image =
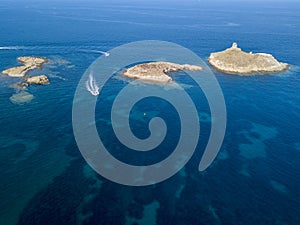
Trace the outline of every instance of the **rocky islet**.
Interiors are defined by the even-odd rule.
[[[220,71],[228,74],[247,75],[267,73],[273,73],[282,72],[286,70],[290,67],[289,64],[280,62],[275,59],[271,54],[261,53],[257,53],[255,54],[251,52],[249,53],[242,51],[242,49],[238,47],[237,43],[233,43],[232,47],[220,52],[211,53],[208,59],[208,61],[213,68]]]
[[[168,83],[172,81],[173,80],[168,74],[185,70],[194,71],[201,71],[202,67],[194,65],[184,64],[179,64],[168,62],[152,62],[148,63],[138,64],[132,67],[125,69],[125,70],[122,74],[127,77],[137,79],[142,81],[158,83]]]
[[[46,58],[42,57],[26,56],[22,56],[24,57],[19,57],[16,59],[20,62],[19,63],[23,64],[22,66],[18,66],[7,69],[3,71],[2,72],[2,73],[11,77],[22,77],[25,81],[20,83],[25,87],[24,82],[28,84],[39,84],[37,85],[45,84],[49,84],[50,82],[47,76],[45,75],[41,75],[29,77],[27,77],[28,72],[33,70],[36,69],[42,69],[43,64],[47,63],[48,61]]]

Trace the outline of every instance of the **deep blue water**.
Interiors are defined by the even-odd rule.
[[[11,86],[20,79],[0,75],[0,223],[5,225],[16,224],[112,224],[169,225],[180,224],[233,224],[300,225],[300,135],[299,131],[300,111],[300,6],[297,2],[239,3],[220,2],[210,3],[206,1],[178,3],[160,3],[56,2],[20,1],[16,3],[0,1],[0,70],[17,65],[16,58],[23,55],[40,55],[52,60],[41,71],[49,76],[52,84],[45,86],[30,86],[27,92],[34,96],[31,102],[21,105],[12,103],[9,98],[17,92]],[[221,150],[213,165],[203,172],[197,170],[201,154],[206,144],[210,126],[208,105],[201,91],[192,81],[175,74],[174,79],[191,86],[186,90],[195,100],[202,119],[200,142],[192,159],[178,174],[159,184],[146,187],[128,187],[113,183],[96,174],[83,159],[77,147],[72,130],[72,103],[77,83],[90,64],[101,55],[92,51],[106,51],[125,43],[148,39],[174,42],[192,50],[205,61],[211,52],[227,48],[235,41],[246,51],[271,53],[279,60],[292,65],[290,70],[281,74],[240,77],[215,72],[226,99],[228,121],[225,139]],[[130,163],[140,163],[151,164],[171,153],[179,130],[178,116],[172,107],[157,99],[147,99],[136,106],[132,113],[133,131],[139,138],[145,138],[150,132],[146,129],[150,118],[142,119],[142,112],[147,111],[150,116],[162,116],[172,131],[160,148],[150,154],[141,156],[118,151],[120,144],[113,135],[109,122],[109,108],[117,91],[125,85],[126,81],[112,78],[108,83],[96,108],[104,111],[103,118],[96,115],[97,127],[103,140],[117,158]]]

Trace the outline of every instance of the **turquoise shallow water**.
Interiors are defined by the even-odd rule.
[[[286,224],[293,225],[300,224],[300,152],[299,115],[300,65],[300,31],[299,3],[287,3],[259,4],[253,3],[224,3],[214,4],[205,2],[175,3],[171,7],[165,3],[114,3],[76,2],[70,3],[23,2],[13,6],[10,2],[1,1],[0,8],[0,71],[16,65],[16,57],[24,55],[41,55],[50,59],[51,63],[45,66],[42,72],[50,76],[51,84],[47,86],[31,86],[27,91],[34,96],[31,102],[23,105],[13,104],[9,98],[17,92],[10,86],[20,80],[0,75],[0,224],[135,224],[145,225],[158,224]],[[202,93],[191,80],[183,78],[180,74],[174,75],[175,79],[186,85],[188,93],[195,99],[200,96],[197,104],[201,120],[201,137],[196,153],[186,167],[173,177],[163,183],[143,188],[127,187],[112,183],[93,172],[82,158],[74,140],[72,129],[72,101],[78,81],[87,68],[100,54],[92,51],[106,51],[128,42],[149,39],[164,40],[174,42],[192,50],[205,61],[211,52],[222,50],[235,41],[246,51],[271,53],[277,58],[292,65],[288,72],[269,76],[252,76],[248,77],[230,76],[215,72],[225,97],[228,116],[228,123],[224,143],[217,159],[206,172],[198,172],[197,167],[209,133],[210,121],[208,106]],[[172,108],[156,99],[149,99],[134,108],[131,119],[136,122],[133,131],[142,138],[147,136],[147,120],[140,117],[146,109],[150,118],[159,115],[163,117],[173,131],[157,153],[142,156],[144,163],[152,163],[167,156],[172,150],[179,126]],[[117,151],[120,147],[111,133],[109,118],[109,109],[101,106],[111,104],[118,90],[124,86],[124,81],[112,78],[105,88],[103,99],[98,101],[97,110],[104,110],[104,117],[96,116],[97,126],[106,144],[118,158],[133,163],[139,161],[140,157],[130,153]]]

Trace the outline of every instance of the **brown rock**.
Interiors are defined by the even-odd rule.
[[[26,75],[26,74],[30,69],[30,67],[24,66],[18,66],[16,67],[10,68],[6,70],[2,71],[2,75],[3,74],[13,77],[22,77]]]
[[[40,85],[49,84],[50,82],[47,76],[45,75],[38,75],[40,76],[35,76],[27,78],[24,80],[29,84],[33,84]]]
[[[232,47],[220,52],[212,53],[208,59],[208,62],[216,69],[229,74],[238,74],[242,75],[245,74],[268,73],[282,72],[288,69],[289,65],[285,63],[278,62],[272,55],[263,53],[258,53],[254,54],[251,52],[247,53],[238,48],[237,43],[233,43]]]
[[[5,74],[12,77],[23,77],[30,71],[37,68],[37,69],[41,69],[43,64],[48,62],[48,60],[42,57],[25,56],[23,57],[19,57],[17,58],[20,63],[24,65],[10,68],[6,70],[2,71],[2,74]]]
[[[185,64],[182,65],[168,62],[153,62],[149,63],[139,64],[130,68],[127,68],[123,74],[123,75],[128,77],[131,78],[139,79],[143,81],[146,81],[162,83],[167,83],[172,81],[172,78],[169,76],[167,74],[184,70],[198,71],[203,69],[201,68],[203,67]]]

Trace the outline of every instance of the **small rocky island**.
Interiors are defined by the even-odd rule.
[[[226,73],[231,74],[248,75],[260,73],[271,73],[282,72],[288,69],[289,65],[285,63],[278,62],[271,54],[259,53],[254,54],[251,52],[247,53],[238,48],[237,43],[233,43],[232,47],[220,52],[213,53],[209,56],[208,61],[211,65],[211,66],[220,71]]]
[[[139,64],[129,68],[125,69],[125,70],[122,74],[127,77],[141,80],[143,81],[159,83],[167,83],[172,81],[172,79],[168,74],[170,73],[177,72],[185,70],[194,71],[198,71],[202,70],[202,67],[193,65],[183,64],[178,64],[167,62],[151,62],[149,63]]]
[[[36,76],[25,78],[25,81],[29,84],[49,84],[50,82],[47,76],[45,75],[38,75],[40,76]]]
[[[25,83],[23,82],[19,85],[24,86],[25,86],[29,84],[36,84],[40,85],[43,84],[48,84],[50,83],[48,77],[44,75],[35,76],[31,77],[26,77],[27,73],[35,69],[42,69],[43,64],[48,62],[48,60],[42,57],[25,56],[23,57],[19,57],[17,58],[20,63],[24,65],[18,66],[7,69],[1,72],[4,74],[13,77],[21,77],[24,79]]]

